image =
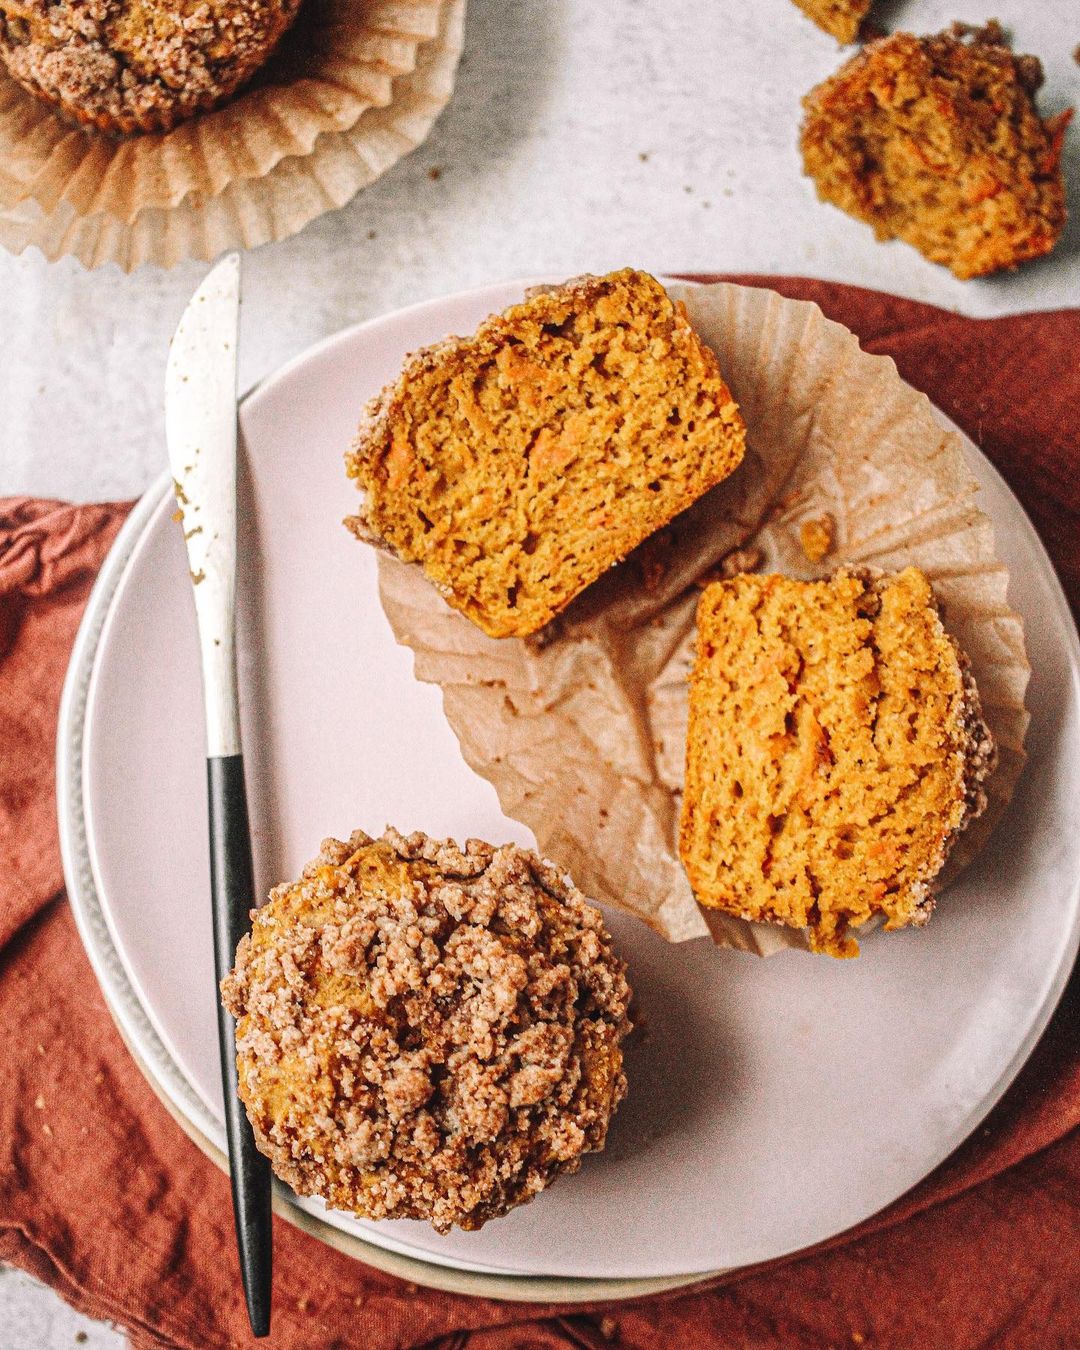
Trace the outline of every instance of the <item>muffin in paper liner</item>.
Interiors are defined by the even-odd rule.
[[[128,270],[147,262],[169,267],[188,258],[208,260],[230,246],[251,246],[291,236],[321,213],[338,207],[423,141],[451,94],[462,43],[465,0],[310,0],[258,81],[220,109],[184,122],[171,132],[116,139],[75,127],[0,73],[0,243],[15,253],[34,243],[50,260],[71,253],[91,267],[112,261]]]
[[[891,358],[864,353],[850,330],[825,318],[817,306],[756,288],[720,283],[708,286],[669,285],[716,356],[748,425],[748,453],[738,471],[580,596],[539,638],[492,640],[445,604],[417,567],[379,555],[380,594],[396,638],[414,651],[416,677],[441,686],[446,714],[468,763],[494,785],[504,812],[532,828],[541,851],[560,860],[592,895],[642,919],[669,941],[712,935],[715,942],[765,955],[785,947],[809,948],[804,932],[740,920],[696,905],[678,855],[677,834],[695,614],[700,584],[739,561],[803,578],[827,575],[844,563],[894,570],[913,563],[930,577],[947,628],[968,655],[1000,759],[986,786],[990,804],[956,841],[939,887],[971,860],[1005,810],[1023,765],[1028,676],[1022,621],[1007,603],[1008,572],[995,556],[992,526],[974,502],[977,490],[958,434],[944,428],[927,398],[902,382]],[[799,529],[807,522],[821,522],[828,549],[815,563],[807,556]]]

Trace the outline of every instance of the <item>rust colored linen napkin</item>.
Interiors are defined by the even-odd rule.
[[[227,1180],[180,1131],[141,1076],[114,1028],[81,946],[65,899],[55,820],[53,753],[58,700],[69,653],[93,577],[127,510],[123,504],[82,506],[19,499],[0,502],[0,1051],[0,1258],[28,1269],[82,1310],[128,1328],[133,1345],[208,1349],[249,1344],[237,1267]],[[1063,1346],[1080,1341],[1080,985],[1075,977],[1055,1018],[1018,1080],[981,1129],[926,1181],[872,1221],[812,1253],[636,1305],[563,1309],[449,1296],[415,1288],[357,1263],[275,1219],[274,1346],[378,1350],[394,1347],[623,1346]],[[877,293],[821,282],[773,279],[767,283],[790,296],[812,299],[860,335],[867,350],[893,354],[902,373],[966,429],[1008,479],[1043,535],[1076,612],[1080,603],[1080,469],[1073,422],[1080,407],[1080,310],[977,321]]]

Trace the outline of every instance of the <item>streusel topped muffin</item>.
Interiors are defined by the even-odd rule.
[[[367,1218],[424,1218],[442,1233],[454,1225],[470,1230],[532,1198],[561,1174],[578,1170],[584,1154],[602,1149],[612,1114],[625,1092],[621,1043],[628,1030],[629,988],[599,911],[554,867],[528,851],[469,840],[465,846],[389,830],[378,840],[357,830],[347,843],[330,839],[297,882],[276,887],[238,948],[235,969],[222,985],[225,1004],[237,1019],[239,1087],[260,1148],[291,1187]]]
[[[296,15],[301,0],[95,0],[0,0],[0,53],[11,75],[23,86],[79,122],[118,134],[167,130],[196,113],[214,108],[230,97],[265,62]]]

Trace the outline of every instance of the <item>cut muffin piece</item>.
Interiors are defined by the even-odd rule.
[[[840,956],[857,955],[858,947],[849,930],[881,914],[890,930],[927,922],[932,908],[931,887],[960,831],[987,805],[983,785],[997,758],[966,660],[942,626],[929,582],[919,570],[910,568],[878,579],[865,572],[840,571],[831,579],[804,583],[779,576],[744,575],[708,586],[699,602],[696,662],[692,676],[680,853],[698,901],[742,918],[808,929],[813,950]]]
[[[628,1031],[629,988],[600,914],[559,870],[528,851],[469,840],[465,846],[387,830],[378,841],[357,830],[346,843],[330,838],[296,883],[277,886],[238,946],[235,969],[221,984],[225,1005],[236,1019],[239,1089],[261,1150],[292,1189],[367,1218],[422,1218],[444,1233],[454,1225],[470,1230],[532,1198],[561,1174],[577,1171],[585,1153],[602,1149],[612,1114],[625,1093],[621,1043]]]
[[[0,54],[14,80],[76,121],[116,134],[169,130],[184,119],[222,104],[264,64],[297,14],[301,0],[122,0],[0,0]]]
[[[1043,122],[1033,99],[1043,75],[1037,57],[1012,55],[998,25],[993,23],[978,31],[961,25],[929,38],[898,33],[871,44],[805,98],[801,143],[805,172],[814,180],[819,197],[872,225],[879,239],[901,238],[963,279],[989,274],[1050,252],[1065,227],[1066,213],[1061,161],[1062,143],[1070,111]]]
[[[694,333],[684,311],[650,275],[629,269],[602,277],[586,277],[538,293],[484,322],[473,337],[450,339],[412,355],[398,379],[373,401],[347,460],[347,470],[365,494],[359,514],[346,522],[359,537],[385,546],[406,562],[418,562],[446,599],[492,637],[523,636],[536,632],[603,572],[735,469],[744,454],[744,424],[712,352]]]
[[[843,44],[849,44],[856,40],[861,26],[874,0],[792,0],[796,5],[821,28]]]

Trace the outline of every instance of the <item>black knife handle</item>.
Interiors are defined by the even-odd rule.
[[[257,1150],[251,1126],[237,1092],[235,1024],[218,997],[217,1004],[221,1066],[234,1215],[243,1284],[251,1329],[256,1338],[268,1335],[270,1323],[272,1246],[270,1169],[268,1160]],[[249,913],[254,903],[254,882],[242,754],[208,758],[209,823],[215,962],[218,983],[232,969],[237,943],[249,927]]]

